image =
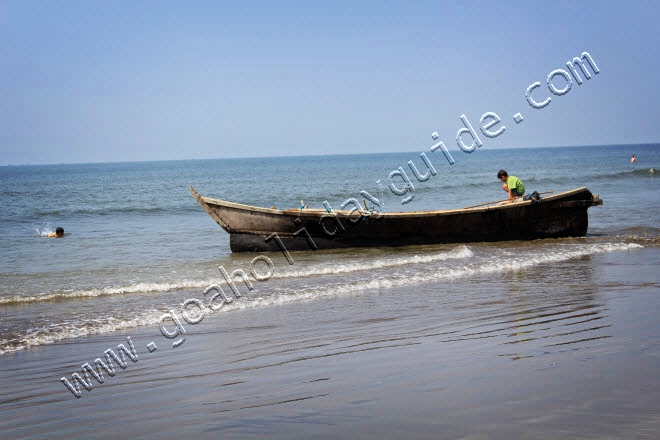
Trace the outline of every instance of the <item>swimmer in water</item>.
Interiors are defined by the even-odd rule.
[[[633,154],[630,160],[631,165],[632,163],[636,163],[637,161],[637,160],[634,154]]]
[[[55,232],[48,235],[48,237],[57,238],[62,238],[64,234],[64,231],[62,227],[57,227]]]

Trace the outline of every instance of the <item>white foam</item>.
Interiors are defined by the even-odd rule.
[[[124,286],[110,287],[76,290],[48,292],[40,295],[22,296],[15,296],[0,298],[0,304],[17,303],[28,303],[54,300],[129,294],[134,293],[164,292],[187,289],[202,289],[221,282],[222,278],[215,279],[189,279],[155,283],[142,282]],[[467,246],[462,245],[448,252],[428,255],[416,255],[408,257],[379,259],[368,262],[358,262],[339,264],[329,264],[310,267],[305,269],[281,272],[275,272],[274,278],[297,278],[313,276],[339,274],[371,270],[382,268],[411,265],[457,258],[468,258],[474,255]]]
[[[343,274],[385,268],[389,268],[442,261],[450,259],[457,259],[473,257],[473,253],[466,245],[461,245],[448,252],[439,253],[427,255],[415,255],[407,257],[378,259],[371,261],[353,261],[349,263],[326,265],[320,265],[300,270],[293,270],[275,273],[274,278],[290,278],[294,277],[299,278],[317,275],[324,275]]]
[[[26,349],[32,346],[51,344],[59,341],[86,336],[109,333],[121,330],[143,326],[159,324],[163,311],[153,310],[141,316],[137,316],[129,319],[122,320],[112,317],[88,320],[83,322],[69,323],[64,323],[56,325],[50,325],[35,329],[29,329],[27,334],[19,339],[15,340],[10,340],[4,339],[0,340],[0,355]]]
[[[578,249],[547,250],[535,256],[525,255],[506,259],[473,264],[465,264],[446,267],[438,267],[435,271],[401,275],[373,279],[356,283],[338,283],[326,284],[322,286],[286,292],[282,291],[276,294],[251,297],[235,301],[222,309],[224,311],[270,305],[283,304],[294,301],[307,300],[331,296],[339,296],[358,293],[370,290],[386,289],[459,278],[507,270],[517,270],[547,263],[557,262],[588,255],[635,249],[644,247],[637,244],[592,244],[590,245],[578,245]]]
[[[210,285],[219,283],[219,279],[189,280],[188,279],[169,282],[155,283],[141,282],[125,286],[96,288],[84,290],[58,291],[45,293],[40,295],[30,296],[16,296],[0,298],[0,304],[15,303],[25,303],[66,299],[115,295],[120,295],[132,293],[164,292],[187,289],[195,289],[204,288]]]
[[[432,270],[428,270],[428,266],[418,267],[413,271],[397,274],[388,273],[384,276],[358,282],[332,283],[314,287],[287,291],[281,289],[275,293],[260,295],[246,296],[236,299],[222,307],[219,312],[281,304],[297,301],[358,294],[369,290],[386,289],[439,281],[507,270],[518,270],[546,263],[559,262],[583,256],[642,248],[644,247],[634,243],[573,244],[550,246],[546,249],[536,249],[533,254],[521,252],[505,259],[492,259],[481,261],[471,258],[457,264],[438,266],[432,266]],[[114,317],[91,319],[81,323],[63,323],[29,330],[27,334],[19,339],[12,340],[0,339],[0,355],[24,349],[31,346],[48,344],[66,339],[112,332],[142,326],[159,324],[163,311],[149,310],[138,316],[127,319],[118,319]],[[452,259],[451,255],[460,255],[464,258],[473,256],[472,251],[463,246],[448,253],[425,256],[415,256],[391,260],[399,262],[399,266],[409,264],[433,262]],[[183,287],[205,288],[218,282],[216,280],[154,284],[143,286],[136,284],[130,288],[134,291],[174,289]],[[371,268],[389,268],[387,261],[377,262],[372,263]],[[318,273],[318,269],[313,269],[308,272],[302,271],[307,276]],[[200,292],[194,299],[205,300]],[[346,265],[345,271],[349,272],[350,265]],[[121,287],[116,292],[126,292]],[[207,307],[207,312],[212,313]]]

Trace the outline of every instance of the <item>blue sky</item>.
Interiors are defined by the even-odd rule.
[[[457,150],[456,137],[463,113],[476,128],[483,112],[496,112],[506,131],[495,139],[483,138],[483,148],[559,146],[657,142],[660,137],[660,32],[658,24],[660,5],[651,1],[456,2],[332,1],[323,2],[197,1],[95,1],[0,1],[0,164],[92,162],[414,151],[427,150],[434,142],[430,135],[435,131],[450,150]],[[591,53],[601,72],[561,96],[551,95],[546,84],[547,75],[584,51]],[[543,85],[533,92],[539,101],[550,95],[553,101],[543,109],[533,109],[524,98],[527,87],[538,80]],[[512,116],[520,111],[524,121],[516,125]]]

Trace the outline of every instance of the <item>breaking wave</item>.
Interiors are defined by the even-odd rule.
[[[279,287],[266,293],[254,293],[245,295],[226,304],[217,312],[207,311],[213,313],[282,304],[299,301],[358,294],[368,291],[418,285],[424,283],[471,277],[477,275],[529,268],[542,264],[564,261],[585,256],[644,248],[636,243],[595,243],[591,244],[569,244],[538,249],[505,258],[491,256],[479,258],[466,246],[460,246],[448,252],[377,260],[360,265],[348,263],[336,266],[317,267],[285,273],[282,278],[320,276],[382,269],[380,275],[357,283],[344,280],[296,288]],[[0,339],[0,355],[39,345],[49,344],[67,339],[106,333],[138,327],[158,324],[164,311],[151,308],[129,317],[98,317],[91,319],[71,320],[28,329],[22,335]],[[109,295],[156,290],[163,291],[184,288],[205,288],[219,281],[210,279],[178,281],[173,283],[147,284],[138,283],[129,287],[87,290],[89,291],[59,293],[19,299],[13,298],[8,300],[17,302],[40,301],[65,297]],[[423,263],[438,262],[453,259],[463,259],[459,264],[429,266]],[[396,267],[409,266],[412,270],[397,272],[388,269]],[[204,300],[201,291],[197,299]]]

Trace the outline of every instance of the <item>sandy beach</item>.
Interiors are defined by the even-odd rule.
[[[657,269],[660,257],[657,249],[641,249],[586,257],[519,270],[389,291],[373,291],[215,314],[194,326],[187,325],[186,341],[174,349],[156,326],[68,341],[5,355],[0,359],[1,417],[0,428],[7,438],[179,438],[190,435],[203,438],[530,438],[656,438],[660,427],[660,378],[660,341]],[[93,391],[82,390],[78,399],[59,380],[80,370],[80,365],[127,341],[129,334],[139,358],[99,384],[92,377]],[[146,345],[153,341],[158,348],[150,353]]]

